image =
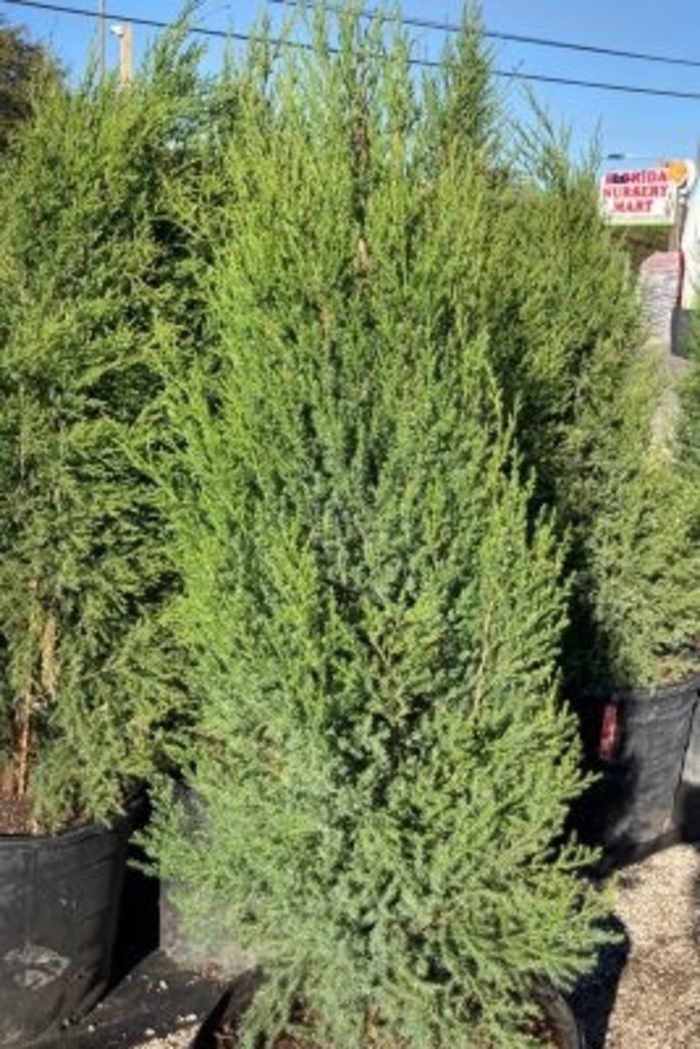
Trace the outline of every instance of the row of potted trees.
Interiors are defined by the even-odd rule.
[[[0,167],[0,463],[0,688],[0,877],[9,914],[26,891],[4,887],[42,875],[67,903],[5,952],[0,1046],[17,1044],[86,1009],[104,989],[115,915],[100,934],[108,960],[86,959],[72,937],[118,888],[119,878],[100,866],[108,851],[123,859],[131,800],[146,788],[154,805],[146,846],[190,928],[203,944],[224,938],[249,953],[265,976],[242,1026],[242,1041],[299,1035],[331,1047],[409,1044],[538,1045],[536,987],[543,977],[566,988],[595,961],[606,904],[581,876],[595,856],[565,834],[571,808],[587,784],[572,699],[597,712],[596,695],[683,679],[695,669],[698,614],[697,485],[692,457],[680,463],[674,438],[653,443],[660,371],[643,345],[633,280],[598,219],[591,170],[576,170],[546,125],[512,149],[513,129],[497,105],[477,23],[469,19],[440,69],[417,82],[404,34],[349,10],[331,25],[319,10],[308,16],[308,49],[276,49],[263,35],[211,83],[202,80],[182,27],[164,36],[128,91],[90,79],[70,94],[49,83],[37,89],[36,114]],[[91,859],[66,867],[68,838],[86,843]],[[80,868],[91,871],[95,891],[74,890]],[[36,1012],[36,972],[47,1010]]]

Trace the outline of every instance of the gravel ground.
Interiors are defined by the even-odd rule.
[[[596,972],[577,989],[572,1002],[585,1028],[588,1049],[700,1049],[700,847],[684,844],[657,853],[615,875],[616,889],[614,915],[611,924],[622,937],[622,943],[604,952]]]
[[[186,1024],[162,1038],[152,1038],[132,1048],[134,1049],[190,1049],[197,1033],[199,1024]]]
[[[700,1029],[698,1010],[700,995],[700,856],[696,848],[686,844],[656,855],[627,873],[620,888],[617,912],[627,929],[630,940],[630,951],[618,988],[605,1049],[689,1049],[700,1046]]]
[[[572,1001],[586,1033],[587,1049],[700,1049],[700,846],[682,844],[661,851],[615,874],[615,905],[611,925],[619,933],[620,943],[604,951],[597,970],[577,988]],[[147,1039],[131,1049],[192,1049],[198,1030],[198,1023],[185,1023],[164,1037]]]

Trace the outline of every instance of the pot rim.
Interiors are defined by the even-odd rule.
[[[0,850],[22,847],[27,849],[53,847],[59,848],[68,843],[77,842],[89,837],[113,834],[124,835],[130,833],[142,808],[142,800],[137,798],[131,801],[123,810],[104,820],[92,819],[70,827],[60,828],[54,831],[40,831],[36,833],[22,833],[16,834],[0,832]]]

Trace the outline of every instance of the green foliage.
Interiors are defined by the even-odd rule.
[[[16,132],[32,117],[36,94],[59,87],[62,81],[62,72],[56,59],[40,44],[30,41],[22,28],[6,25],[4,19],[0,19],[0,151],[4,151]]]
[[[694,309],[689,314],[686,339],[686,350],[688,358],[685,375],[679,384],[679,392],[681,408],[679,426],[679,452],[683,468],[690,477],[700,478],[700,311]]]
[[[599,218],[594,160],[577,167],[567,158],[566,139],[559,136],[539,112],[535,130],[517,138],[520,176],[504,188],[505,210],[491,239],[489,286],[484,294],[484,322],[490,330],[490,354],[507,407],[518,411],[517,436],[522,456],[536,478],[536,503],[552,508],[568,545],[567,570],[572,578],[571,626],[567,634],[563,664],[571,686],[650,686],[681,677],[696,666],[700,599],[700,562],[697,555],[698,485],[679,473],[672,427],[672,377],[663,357],[645,346],[635,279],[625,256]]]
[[[566,137],[559,136],[540,112],[534,131],[520,130],[516,137],[518,173],[503,194],[502,210],[491,245],[483,321],[491,332],[491,356],[508,406],[518,411],[518,436],[524,459],[537,476],[538,500],[556,508],[561,526],[567,528],[582,510],[579,475],[590,452],[599,441],[598,428],[609,425],[609,412],[620,412],[621,404],[612,404],[632,367],[641,339],[638,304],[628,265],[600,221],[593,164],[574,165],[568,156]]]
[[[669,227],[657,226],[642,227],[632,226],[628,227],[622,226],[611,231],[615,242],[621,247],[629,259],[632,272],[638,274],[642,263],[653,253],[667,251],[669,244]]]
[[[429,156],[434,166],[431,173],[435,175],[448,155],[464,164],[478,165],[486,176],[493,178],[499,176],[503,150],[503,109],[491,75],[490,58],[484,47],[483,27],[480,11],[466,5],[460,32],[449,39],[442,56],[442,76],[426,78],[423,84],[423,101],[430,121],[423,126],[433,140],[434,150]]]
[[[235,188],[213,220],[197,215],[214,247],[212,267],[200,275],[208,307],[201,352],[186,379],[165,390],[175,442],[160,466],[183,590],[171,609],[173,627],[188,656],[188,684],[201,711],[188,766],[201,817],[194,825],[165,789],[149,841],[161,874],[175,883],[183,909],[200,935],[223,932],[254,951],[268,977],[246,1020],[246,1045],[262,1030],[269,1043],[300,1000],[321,1043],[337,1047],[415,1045],[526,1046],[527,988],[543,974],[565,985],[591,963],[603,907],[576,875],[587,856],[560,839],[568,803],[582,788],[571,719],[557,702],[557,659],[566,606],[559,547],[547,520],[534,514],[501,402],[481,303],[496,189],[481,155],[448,150],[430,179],[423,177],[435,159],[434,99],[423,107],[401,36],[384,47],[377,22],[364,35],[358,16],[341,20],[337,55],[327,46],[328,28],[317,14],[313,53],[285,52],[276,75],[240,97],[238,131],[225,157],[225,183]]]
[[[526,469],[535,477],[534,505],[553,509],[560,536],[567,541],[567,573],[572,577],[571,626],[567,633],[563,665],[571,685],[654,683],[685,672],[692,662],[698,618],[693,492],[670,465],[650,467],[655,430],[668,411],[663,360],[652,361],[646,353],[635,278],[626,255],[600,220],[594,157],[575,166],[570,159],[566,135],[557,132],[539,109],[533,128],[515,127],[512,155],[509,159],[497,108],[480,103],[473,110],[483,114],[485,131],[473,135],[480,148],[469,149],[470,135],[455,118],[446,123],[451,91],[459,92],[462,81],[449,66],[444,93],[431,93],[431,127],[449,126],[452,148],[432,151],[442,185],[451,177],[460,180],[442,222],[450,225],[440,263],[431,276],[435,296],[459,286],[470,308],[464,312],[465,330],[485,341],[486,351],[506,412],[517,415],[517,441]],[[473,170],[481,162],[483,179],[474,181]]]
[[[159,440],[158,421],[148,412],[161,387],[155,352],[163,325],[184,326],[187,282],[182,235],[168,215],[167,201],[190,175],[192,148],[201,138],[195,53],[182,52],[177,33],[165,38],[128,91],[88,78],[75,94],[47,89],[38,101],[33,121],[7,155],[0,173],[0,467],[4,481],[0,493],[0,740],[4,755],[3,786],[33,801],[36,818],[53,826],[78,815],[105,817],[119,808],[128,788],[148,775],[163,754],[180,699],[176,664],[159,622],[159,610],[173,582],[163,551],[162,525],[151,482],[137,464],[141,448]]]
[[[682,679],[698,669],[700,630],[700,486],[697,478],[677,460],[683,455],[675,433],[668,433],[673,402],[664,392],[659,354],[650,351],[638,360],[619,396],[625,411],[616,427],[601,428],[600,441],[589,457],[588,506],[594,510],[582,541],[582,559],[579,584],[594,615],[594,646],[587,659],[587,674],[598,683],[622,687],[653,687]],[[654,416],[656,435],[650,433],[649,416]]]

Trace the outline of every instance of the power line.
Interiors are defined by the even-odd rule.
[[[486,38],[529,45],[568,50],[647,62],[695,68],[700,68],[700,60],[648,53],[623,50],[600,46],[563,41],[545,37],[531,36],[484,29],[480,29],[480,35]],[[414,16],[384,14],[379,8],[364,8],[359,12],[364,18],[380,18],[385,21],[396,21],[406,26],[453,34],[460,32],[462,27],[457,23],[446,21],[426,19]],[[299,6],[299,0],[268,0],[269,3],[285,6]],[[320,6],[336,13],[342,9],[339,4],[329,3],[324,1]]]
[[[677,99],[700,101],[700,93],[648,87],[589,80],[584,80],[539,74],[529,74],[516,71],[512,72],[493,70],[493,75],[514,80],[519,79],[536,82],[603,90],[624,93],[647,95]]]
[[[104,11],[99,12],[63,4],[47,2],[47,0],[0,0],[3,4],[25,8],[36,9],[48,11],[53,13],[97,19],[103,17],[110,21],[121,22],[129,22],[133,25],[163,30],[173,28],[172,23],[136,16]],[[248,34],[236,33],[231,31],[209,28],[202,26],[192,26],[192,32],[204,36],[225,39],[233,39],[246,42],[251,38]]]
[[[491,72],[495,77],[539,83],[545,83],[583,88],[684,100],[700,101],[700,93],[635,85],[581,79],[523,72],[518,70],[510,71],[493,68]],[[53,13],[92,18],[98,18],[97,12],[64,4],[51,3],[46,0],[0,0],[3,4],[24,8],[45,10]],[[157,29],[172,29],[172,23],[114,12],[105,12],[105,17],[111,20],[129,22],[134,25]],[[192,33],[208,37],[246,42],[253,38],[247,34],[195,25],[191,28]],[[438,60],[410,59],[412,65],[427,68],[438,68],[441,64]],[[280,39],[271,39],[271,43],[276,46],[282,45],[308,47],[303,43]],[[269,0],[274,3],[281,3],[287,0]]]

